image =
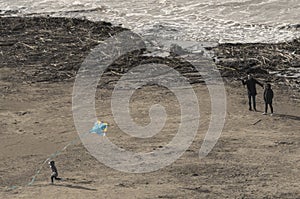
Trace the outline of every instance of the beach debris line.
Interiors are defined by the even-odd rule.
[[[56,17],[4,17],[0,19],[0,43],[2,55],[0,59],[1,63],[1,67],[6,67],[16,70],[16,76],[11,77],[11,81],[32,83],[39,82],[58,82],[67,80],[76,76],[76,74],[81,64],[88,54],[90,50],[106,39],[126,29],[103,21],[95,22],[83,19]]]
[[[280,43],[270,44],[272,43],[234,43],[220,44],[217,46],[210,49],[215,52],[214,59],[223,77],[239,77],[239,76],[251,73],[257,77],[265,79],[268,82],[285,85],[293,89],[295,93],[299,93],[300,89],[300,37],[291,41]]]
[[[16,75],[12,76],[9,81],[34,83],[39,82],[57,82],[71,80],[74,78],[83,61],[92,49],[107,38],[112,36],[127,29],[104,22],[94,22],[84,19],[57,17],[28,17],[24,18],[16,17],[6,17],[0,19],[0,44],[3,49],[1,59],[2,67],[7,67],[16,70]],[[268,81],[279,82],[287,86],[300,89],[300,84],[299,80],[300,72],[300,38],[292,41],[274,44],[254,43],[219,44],[218,46],[210,47],[205,47],[206,50],[212,51],[213,57],[223,77],[234,78],[239,77],[248,72],[256,74],[258,78],[262,77]],[[117,78],[135,66],[146,63],[154,63],[165,64],[177,70],[190,80],[190,83],[204,83],[201,77],[191,64],[185,63],[184,60],[171,56],[165,57],[145,56],[144,52],[149,53],[144,48],[138,52],[133,52],[125,55],[116,60],[107,70],[104,74],[109,80],[103,86],[110,88],[110,84],[116,82]]]

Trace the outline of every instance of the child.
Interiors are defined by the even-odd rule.
[[[265,112],[262,114],[265,115],[267,114],[268,106],[269,104],[271,111],[271,117],[273,114],[273,110],[272,101],[273,97],[274,93],[273,95],[273,90],[271,89],[271,85],[269,84],[267,84],[265,88],[264,93],[265,108]]]
[[[55,165],[55,162],[54,161],[50,161],[49,164],[52,171],[51,178],[51,183],[53,184],[54,183],[54,179],[57,180],[61,180],[61,178],[58,178],[58,174],[57,169]]]

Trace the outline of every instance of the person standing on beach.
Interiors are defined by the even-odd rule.
[[[58,173],[57,169],[55,165],[55,162],[54,161],[50,161],[49,164],[52,171],[51,178],[51,183],[53,184],[54,183],[54,179],[57,180],[61,180],[61,178],[58,178]]]
[[[267,114],[268,106],[269,104],[271,111],[271,117],[273,114],[273,109],[272,102],[274,94],[270,84],[267,84],[265,88],[264,93],[265,108],[265,112],[262,114],[265,115]]]
[[[243,85],[246,85],[247,86],[248,94],[249,106],[249,110],[252,111],[252,107],[251,100],[253,101],[253,107],[254,111],[258,111],[256,109],[256,100],[255,98],[257,93],[256,88],[256,84],[261,85],[259,86],[263,87],[263,84],[262,84],[252,77],[253,76],[249,74],[248,77],[249,78],[245,81],[246,80],[242,80]]]

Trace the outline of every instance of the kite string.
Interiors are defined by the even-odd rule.
[[[45,164],[51,159],[56,157],[62,153],[64,151],[70,146],[76,143],[79,139],[84,138],[87,134],[88,136],[89,132],[84,134],[83,134],[80,136],[71,141],[65,146],[60,150],[59,150],[52,154],[43,162],[39,168],[35,173],[32,178],[32,179],[28,184],[28,186],[30,186],[35,182],[36,178],[42,169]]]
[[[105,127],[103,130],[102,127],[104,127],[98,124],[102,122],[100,121],[99,121],[95,123],[95,125],[91,131],[83,134],[82,134],[78,137],[71,141],[65,146],[60,150],[59,150],[52,154],[43,162],[39,168],[32,177],[31,181],[26,185],[29,186],[30,186],[35,182],[36,178],[42,169],[45,164],[52,158],[56,157],[64,151],[71,145],[75,144],[78,140],[83,138],[90,133],[94,133],[92,132],[99,134],[101,133],[104,137],[107,129],[107,123],[104,123]],[[8,189],[11,190],[15,189],[18,187],[16,186],[12,186]],[[99,133],[98,131],[100,130],[101,132]],[[96,131],[93,131],[94,130]]]

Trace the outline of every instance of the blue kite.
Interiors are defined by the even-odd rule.
[[[89,132],[92,133],[97,133],[95,134],[106,136],[107,128],[108,128],[108,124],[100,121],[99,121],[95,122],[95,123],[93,127]]]

